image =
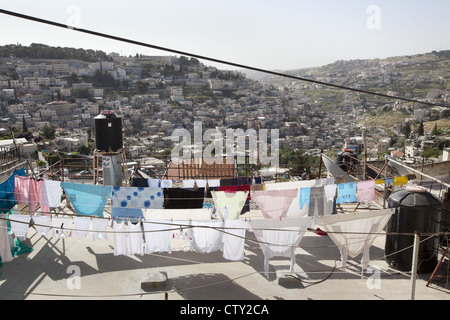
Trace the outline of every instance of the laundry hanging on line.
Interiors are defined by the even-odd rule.
[[[91,215],[103,217],[103,211],[107,201],[111,196],[112,186],[106,186],[85,184],[81,184],[66,182],[62,182],[61,185],[78,214],[90,216]]]

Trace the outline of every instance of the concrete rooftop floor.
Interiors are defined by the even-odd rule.
[[[220,251],[208,254],[184,251],[173,242],[173,253],[156,253],[139,256],[114,256],[114,236],[108,233],[108,239],[93,241],[91,233],[85,239],[41,237],[30,227],[25,244],[35,249],[30,253],[20,255],[0,267],[0,300],[74,300],[78,299],[87,300],[228,300],[232,301],[249,300],[410,300],[411,273],[400,272],[389,267],[384,258],[385,235],[377,237],[370,251],[370,265],[379,267],[380,273],[361,272],[360,262],[361,256],[354,259],[349,258],[346,269],[340,268],[340,252],[329,237],[307,232],[296,250],[296,261],[294,273],[289,272],[289,258],[275,257],[270,259],[269,278],[265,277],[263,270],[264,257],[253,233],[246,231],[245,260],[238,262],[225,260]],[[419,274],[416,282],[415,300],[450,300],[450,279],[434,280],[429,287],[425,286],[431,274]],[[168,281],[158,283],[150,290],[143,290],[140,283],[154,280],[160,274]],[[241,217],[262,217],[259,210],[252,210]],[[79,270],[79,282],[75,282],[73,270]],[[80,287],[72,288],[77,283]]]

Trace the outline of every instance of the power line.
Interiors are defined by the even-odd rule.
[[[158,50],[170,52],[172,53],[208,61],[227,65],[239,68],[265,73],[277,76],[314,83],[320,85],[371,95],[379,96],[381,97],[409,102],[441,107],[450,107],[445,104],[439,104],[431,102],[412,99],[391,95],[359,89],[325,82],[282,73],[259,68],[228,61],[192,53],[151,44],[112,35],[91,30],[82,28],[78,28],[68,25],[40,18],[6,10],[0,8],[0,13],[31,21],[80,32],[83,33],[126,43]]]

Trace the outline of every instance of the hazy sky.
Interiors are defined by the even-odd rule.
[[[0,0],[0,8],[53,21],[173,49],[263,69],[290,69],[320,66],[339,60],[377,58],[430,52],[450,49],[450,0],[411,1],[397,0],[328,0],[270,0],[191,0],[63,1],[32,0],[10,1]],[[154,55],[174,55],[164,51],[157,51],[54,27],[0,14],[0,44],[21,44],[42,43],[54,46],[82,48],[115,52],[125,55],[140,53]],[[216,65],[224,69],[232,68],[225,65]],[[213,63],[202,61],[209,66]]]

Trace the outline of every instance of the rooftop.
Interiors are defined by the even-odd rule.
[[[0,299],[29,300],[41,299],[60,300],[88,299],[115,300],[220,300],[240,301],[245,300],[408,300],[411,296],[411,273],[392,269],[385,260],[384,247],[386,236],[378,234],[370,250],[370,268],[363,272],[360,264],[361,256],[348,259],[346,268],[340,268],[340,252],[328,235],[323,236],[311,231],[307,231],[295,252],[294,273],[289,270],[289,258],[271,257],[268,278],[264,273],[264,257],[253,233],[247,230],[245,244],[245,260],[236,262],[223,259],[221,251],[206,254],[183,250],[182,243],[173,238],[172,245],[173,253],[157,253],[128,256],[114,256],[114,237],[111,233],[106,240],[92,240],[91,233],[84,239],[43,237],[37,234],[34,228],[30,228],[24,243],[34,249],[31,253],[18,255],[10,262],[3,264],[0,269]],[[419,274],[415,286],[414,299],[419,300],[450,300],[448,280],[436,280],[426,286],[431,274]],[[165,285],[156,285],[152,290],[143,290],[140,285],[158,276],[166,277]],[[261,211],[253,209],[240,217],[250,219],[262,218]],[[349,213],[355,210],[355,204],[343,204],[339,211]],[[373,204],[359,206],[358,210],[375,209]],[[80,274],[78,287],[74,287],[73,275]],[[66,213],[71,213],[70,207],[65,207]],[[109,225],[108,232],[113,232]]]

